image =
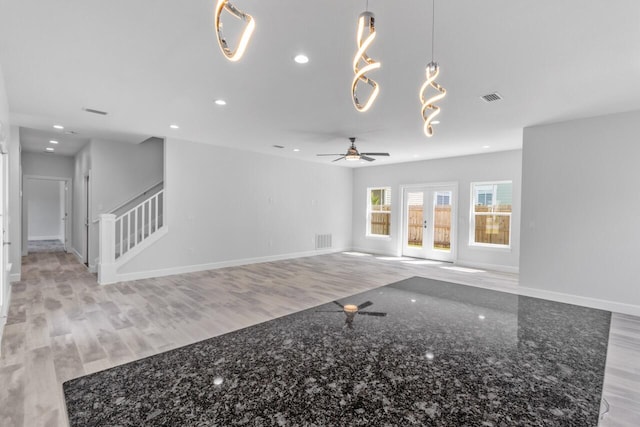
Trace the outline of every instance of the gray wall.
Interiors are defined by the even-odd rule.
[[[457,231],[458,263],[510,271],[517,271],[519,263],[520,227],[521,150],[511,151],[389,165],[356,169],[354,173],[353,218],[353,243],[356,250],[392,255],[399,255],[401,238],[399,229],[401,209],[401,186],[405,185],[450,182],[458,182],[458,227]],[[513,208],[511,230],[511,248],[488,248],[469,245],[469,220],[471,200],[471,183],[482,181],[507,181],[513,181]],[[391,238],[366,237],[366,222],[367,188],[391,186],[392,192]]]
[[[39,179],[24,179],[23,193],[24,205],[28,214],[27,222],[22,224],[28,231],[28,240],[64,240],[64,228],[61,214],[64,204],[64,198],[60,198],[65,194],[63,189],[61,193],[61,187],[64,188],[64,182],[60,181]]]
[[[309,253],[315,252],[315,234],[332,233],[334,248],[350,248],[351,222],[352,170],[345,168],[305,162],[191,142],[169,139],[166,143],[166,193],[168,234],[124,266],[121,272],[140,274],[154,272],[161,274],[211,267],[225,262]]]
[[[640,168],[638,164],[640,157],[640,111],[626,113],[528,128],[524,132],[523,163],[523,205],[520,285],[525,287],[622,303],[640,308],[640,289],[638,282],[640,275],[640,216]]]

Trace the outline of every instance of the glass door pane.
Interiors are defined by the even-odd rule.
[[[407,192],[407,210],[408,214],[407,225],[407,239],[406,244],[408,247],[419,248],[423,248],[423,214],[424,194],[421,190],[420,192]]]
[[[452,211],[452,206],[451,202],[452,196],[452,191],[433,191],[433,212],[432,216],[434,220],[433,227],[433,250],[450,251],[451,249],[451,233]]]

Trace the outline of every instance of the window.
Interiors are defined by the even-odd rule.
[[[390,236],[391,200],[391,188],[368,188],[367,221],[367,236]]]
[[[470,244],[485,246],[506,247],[510,246],[511,217],[512,213],[512,182],[507,181],[503,182],[477,183],[472,183],[471,187],[472,193],[472,204],[470,236]]]

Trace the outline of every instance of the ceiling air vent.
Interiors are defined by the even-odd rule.
[[[275,148],[283,149],[284,147],[285,146],[277,145],[273,145],[274,149]]]
[[[493,93],[492,93],[481,96],[481,99],[485,101],[486,102],[493,102],[498,101],[503,99],[501,95],[499,93],[495,92]]]
[[[84,111],[95,114],[102,115],[107,115],[108,113],[104,111],[88,108],[83,108]]]

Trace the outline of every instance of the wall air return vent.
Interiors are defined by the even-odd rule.
[[[481,99],[488,103],[498,101],[503,99],[501,95],[498,93],[496,92],[492,92],[494,93],[491,93],[481,96]]]
[[[316,234],[315,237],[315,248],[318,249],[324,249],[331,248],[332,246],[332,234],[328,233],[329,234]]]

